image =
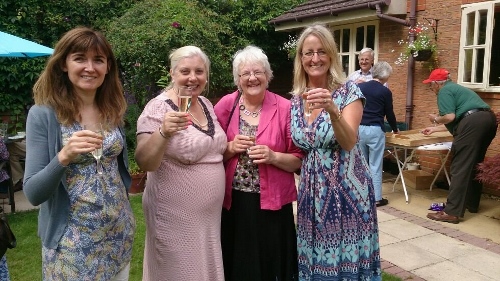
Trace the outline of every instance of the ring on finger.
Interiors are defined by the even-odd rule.
[[[327,99],[323,99],[323,103],[326,103],[327,101]]]

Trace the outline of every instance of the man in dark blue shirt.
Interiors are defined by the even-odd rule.
[[[359,129],[359,144],[371,171],[375,194],[376,206],[383,206],[388,204],[388,200],[382,197],[382,169],[383,157],[385,146],[385,131],[384,118],[385,116],[394,133],[398,133],[396,118],[393,109],[393,105],[392,92],[384,85],[388,80],[392,72],[392,67],[386,62],[381,61],[376,63],[372,69],[373,80],[363,83],[358,84],[358,85],[366,99],[366,105],[365,105],[361,122]]]

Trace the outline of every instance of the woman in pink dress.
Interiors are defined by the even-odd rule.
[[[221,209],[224,196],[225,176],[222,160],[227,143],[225,134],[218,122],[210,101],[201,95],[207,84],[210,63],[208,58],[199,48],[192,46],[184,46],[170,53],[172,83],[156,97],[148,103],[138,120],[137,129],[137,145],[135,157],[141,169],[148,171],[146,187],[143,197],[143,206],[146,222],[146,238],[143,268],[143,280],[199,280],[224,280],[220,238]],[[179,112],[181,100],[177,94],[187,89],[192,95],[188,112]]]

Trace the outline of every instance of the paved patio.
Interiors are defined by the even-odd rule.
[[[384,173],[383,196],[389,200],[389,205],[378,208],[382,265],[384,271],[398,276],[405,280],[417,281],[422,280],[432,281],[453,280],[483,281],[490,280],[499,280],[500,272],[500,199],[484,195],[478,213],[472,214],[467,212],[459,224],[442,223],[433,221],[426,218],[430,204],[434,202],[445,202],[447,191],[442,189],[422,190],[408,189],[410,202],[406,204],[401,184],[396,184],[394,193],[392,189],[394,179],[389,175]],[[26,199],[23,192],[15,192],[16,212],[35,208]],[[10,206],[5,202],[3,208],[6,212],[10,212]]]

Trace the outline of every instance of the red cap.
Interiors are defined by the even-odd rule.
[[[424,83],[430,83],[434,81],[441,81],[448,80],[449,73],[446,69],[438,68],[439,69],[434,69],[429,76],[430,77],[422,82]]]

